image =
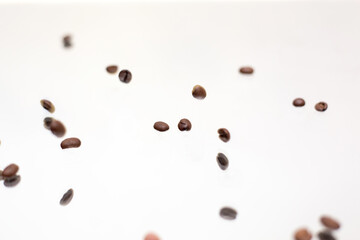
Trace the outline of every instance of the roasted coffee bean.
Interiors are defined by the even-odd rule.
[[[18,165],[14,164],[11,164],[7,166],[2,172],[2,176],[6,178],[12,177],[15,176],[19,169]]]
[[[2,170],[0,170],[0,181],[5,179],[4,178],[2,175]]]
[[[68,48],[72,46],[72,39],[70,35],[67,35],[63,37],[63,44],[65,48]]]
[[[228,207],[225,207],[220,210],[220,216],[225,219],[228,220],[232,220],[236,219],[237,215],[237,211],[233,209]]]
[[[318,236],[319,240],[336,240],[336,239],[332,234],[332,233],[327,231],[323,231],[323,232],[318,233]]]
[[[153,125],[154,129],[155,129],[161,132],[167,131],[169,129],[169,125],[168,124],[164,122],[158,121],[159,122],[155,122],[154,127]]]
[[[328,106],[326,102],[320,102],[315,105],[315,109],[318,111],[323,112],[327,110]]]
[[[191,122],[187,119],[183,118],[185,119],[181,119],[179,123],[178,122],[178,127],[180,131],[190,131],[192,127],[192,126]]]
[[[225,128],[222,128],[218,129],[219,138],[224,142],[228,142],[230,139],[230,132]]]
[[[304,99],[300,98],[296,98],[293,102],[293,105],[296,107],[301,107],[305,105],[305,103]]]
[[[218,153],[217,158],[217,162],[219,166],[222,170],[226,170],[228,168],[229,162],[227,157],[222,153]]]
[[[60,201],[60,205],[64,205],[62,206],[68,205],[71,201],[73,197],[74,193],[73,189],[69,189],[63,196]]]
[[[51,101],[44,99],[43,98],[40,102],[43,108],[47,110],[51,113],[53,113],[55,111],[55,107],[52,103]]]
[[[340,228],[340,223],[332,218],[328,216],[324,216],[320,218],[321,223],[326,227],[333,230],[336,230]]]
[[[9,187],[13,187],[17,185],[20,181],[21,179],[20,175],[16,175],[9,178],[6,178],[4,181],[4,186]]]
[[[303,228],[301,229],[300,229],[296,231],[294,236],[295,240],[310,240],[312,239],[312,235],[307,229]]]
[[[132,75],[130,71],[126,70],[122,70],[121,72],[120,70],[119,77],[120,81],[125,83],[129,83],[131,81],[132,77]]]
[[[207,94],[206,95],[206,91],[202,86],[198,85],[195,85],[193,88],[192,93],[193,97],[197,99],[201,99],[200,100],[205,98]]]
[[[145,237],[144,240],[160,240],[160,239],[156,234],[152,233],[148,233]]]
[[[59,137],[63,137],[65,135],[66,131],[65,126],[60,121],[53,119],[50,124],[50,129],[55,136]]]
[[[241,72],[239,73],[246,74],[251,74],[255,71],[254,70],[252,67],[246,66],[245,67],[241,67],[239,71]]]
[[[50,129],[51,122],[53,121],[53,118],[49,117],[45,117],[47,118],[44,118],[44,126],[46,129]]]
[[[109,73],[113,74],[117,72],[118,68],[119,67],[115,65],[111,65],[107,67],[106,66],[106,71]]]
[[[76,148],[80,147],[81,143],[80,139],[76,138],[68,138],[64,140],[61,143],[61,148],[63,149],[72,148]]]

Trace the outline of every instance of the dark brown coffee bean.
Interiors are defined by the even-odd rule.
[[[296,98],[293,102],[293,105],[296,107],[301,107],[305,105],[305,103],[304,99],[300,98]]]
[[[307,229],[303,228],[301,229],[300,229],[296,231],[294,236],[295,240],[310,240],[312,239],[312,235]]]
[[[61,148],[63,149],[72,148],[76,148],[80,147],[81,143],[80,139],[76,138],[68,138],[64,140],[61,143]]]
[[[246,66],[245,67],[241,67],[239,71],[241,72],[239,73],[246,74],[251,74],[255,71],[254,70],[252,67]]]
[[[326,227],[333,230],[336,230],[340,228],[340,223],[332,218],[327,216],[324,216],[320,218],[321,223]]]
[[[217,158],[217,162],[219,166],[222,170],[226,170],[228,168],[229,162],[226,156],[222,153],[218,153]]]
[[[233,209],[228,207],[225,207],[220,210],[220,216],[225,219],[228,220],[232,220],[236,219],[237,215],[237,211]]]
[[[70,35],[67,35],[63,37],[63,44],[65,48],[70,48],[72,45],[72,39]]]
[[[65,135],[66,131],[65,127],[60,121],[53,119],[50,124],[50,129],[55,136],[59,137],[63,137]]]
[[[6,178],[12,177],[15,176],[19,169],[18,165],[14,164],[11,164],[7,166],[2,172],[2,176]]]
[[[332,233],[327,231],[323,231],[323,232],[318,233],[318,238],[321,240],[336,240],[336,239],[332,234]]]
[[[192,127],[192,126],[191,122],[187,119],[183,118],[185,119],[181,119],[179,123],[178,122],[178,127],[180,131],[190,131]]]
[[[193,88],[192,93],[193,97],[200,100],[205,98],[207,94],[206,95],[206,90],[201,86],[199,85],[195,85]]]
[[[155,122],[154,127],[153,125],[154,129],[155,129],[162,132],[165,131],[167,131],[169,129],[169,125],[168,124],[164,122],[158,121],[159,122]]]
[[[16,175],[9,178],[6,178],[4,181],[4,186],[9,187],[13,187],[17,185],[21,180],[21,179],[20,175]]]
[[[230,132],[225,128],[222,128],[218,129],[219,138],[224,142],[228,142],[230,139]]]
[[[152,233],[148,233],[145,237],[144,240],[160,240],[160,239],[156,234]]]
[[[111,66],[106,67],[106,71],[109,73],[113,74],[117,72],[118,70],[118,66],[114,65],[109,65]]]
[[[120,81],[125,83],[129,83],[131,81],[132,77],[132,75],[130,71],[126,70],[122,70],[121,72],[120,70],[119,77]]]
[[[322,112],[326,111],[328,107],[327,103],[323,102],[320,102],[316,104],[315,107],[316,110]]]
[[[55,111],[55,107],[52,103],[51,101],[44,99],[43,98],[40,102],[43,108],[47,110],[51,113],[53,113]]]
[[[50,130],[50,126],[52,121],[53,121],[53,118],[49,117],[45,117],[47,118],[44,118],[44,126],[45,128]]]
[[[70,203],[72,199],[74,194],[73,189],[69,189],[63,196],[60,201],[60,205],[63,205],[64,206],[69,204]]]

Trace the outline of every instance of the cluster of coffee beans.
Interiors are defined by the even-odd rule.
[[[318,239],[321,240],[336,240],[336,239],[333,234],[333,230],[338,230],[340,227],[340,223],[336,220],[331,217],[327,216],[321,216],[320,221],[325,228],[317,234]],[[311,232],[308,229],[304,228],[300,228],[295,232],[294,237],[295,240],[311,240],[313,236]]]
[[[0,169],[0,181],[3,180],[4,182],[4,186],[9,187],[13,187],[17,185],[20,181],[21,179],[20,175],[17,175],[19,169],[18,165],[15,164],[11,164],[1,171]]]
[[[318,112],[323,112],[327,110],[328,106],[326,102],[320,101],[322,102],[318,102],[315,106],[315,110],[320,111]],[[301,107],[305,106],[305,100],[301,98],[297,98],[293,100],[293,105],[296,107]]]
[[[118,75],[120,81],[124,83],[128,83],[130,82],[132,78],[132,74],[129,70],[125,69],[123,70],[121,70]],[[116,74],[118,70],[118,66],[116,65],[108,65],[110,66],[106,67],[106,71],[111,74]]]

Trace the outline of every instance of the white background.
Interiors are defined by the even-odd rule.
[[[360,67],[360,5],[355,3],[202,3],[41,6],[0,6],[0,167],[16,162],[20,166],[21,182],[16,188],[0,187],[0,213],[1,238],[14,240],[35,239],[43,240],[84,239],[141,239],[150,230],[169,240],[238,239],[260,240],[265,239],[292,239],[293,233],[299,227],[307,227],[315,233],[321,229],[319,217],[326,213],[341,221],[343,227],[336,234],[340,240],[355,239],[358,234],[360,215],[359,87]],[[59,140],[43,127],[43,117],[52,116],[62,121],[67,127],[66,137],[80,137],[82,144],[81,148],[61,150]],[[116,75],[110,75],[104,70],[108,64],[118,64],[120,69],[128,69],[134,74],[130,84],[121,83]],[[231,206],[239,212],[236,221],[225,221],[218,216],[222,206]],[[208,96],[202,101],[194,99],[190,93],[195,84],[205,86]],[[228,155],[230,165],[227,171],[221,171],[215,162],[218,151]],[[59,200],[70,187],[75,193],[73,200],[67,207],[59,206]],[[191,120],[194,128],[189,132],[179,132],[177,122],[185,117]],[[57,106],[54,115],[47,112],[39,105],[42,98],[50,99]],[[218,139],[217,128],[227,127],[233,136],[227,144]],[[74,48],[63,49],[61,39],[67,32],[74,36]],[[154,121],[165,121],[171,126],[169,131],[161,133],[153,129]],[[256,70],[252,76],[239,75],[238,70],[241,65],[252,65]],[[328,111],[322,113],[315,111],[314,106],[319,100],[329,103]],[[291,103],[297,96],[307,100],[304,108],[294,108]]]

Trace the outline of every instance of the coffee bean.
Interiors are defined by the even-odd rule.
[[[207,94],[206,95],[206,90],[201,86],[199,85],[195,85],[193,88],[192,93],[193,97],[200,100],[205,98]]]
[[[293,102],[293,105],[296,107],[301,107],[305,105],[305,103],[304,99],[300,98],[296,98]]]
[[[237,211],[233,209],[228,207],[225,207],[220,210],[220,216],[225,219],[228,220],[232,220],[236,219],[237,215]]]
[[[64,136],[66,132],[65,126],[60,121],[53,119],[50,124],[50,129],[55,136],[60,137]]]
[[[156,234],[152,233],[148,233],[145,237],[144,240],[160,240],[160,239]]]
[[[321,240],[336,240],[336,238],[330,233],[332,232],[324,231],[319,233],[318,234],[318,238]]]
[[[50,130],[50,126],[52,121],[53,121],[53,118],[49,117],[45,117],[43,121],[44,121],[44,126],[45,128]]]
[[[13,187],[17,185],[21,180],[21,179],[20,175],[16,175],[9,178],[6,178],[4,181],[4,186],[9,187]]]
[[[298,230],[297,230],[294,236],[295,240],[310,240],[312,239],[312,235],[307,229],[303,228]]]
[[[222,170],[226,170],[228,168],[229,162],[226,156],[222,153],[218,153],[217,158],[217,162],[219,166]]]
[[[0,181],[5,179],[2,175],[2,170],[0,170]]]
[[[61,143],[61,148],[63,149],[72,148],[76,148],[80,147],[81,143],[80,139],[76,138],[68,138],[64,140]]]
[[[67,35],[63,37],[63,44],[65,48],[70,48],[72,45],[72,39],[70,35]]]
[[[118,68],[119,67],[115,65],[111,65],[107,67],[106,66],[106,71],[109,73],[113,74],[117,72]]]
[[[241,72],[239,73],[246,74],[251,74],[255,71],[254,70],[252,67],[246,66],[245,67],[241,67],[239,71]]]
[[[230,139],[230,132],[225,128],[222,128],[218,129],[219,138],[224,142],[228,142]]]
[[[159,122],[155,122],[154,127],[153,125],[154,129],[155,129],[161,132],[167,131],[169,129],[169,125],[168,124],[164,122],[158,121]]]
[[[125,83],[129,83],[131,81],[132,77],[132,75],[130,71],[126,70],[122,70],[121,72],[120,70],[119,77],[120,81]]]
[[[340,228],[340,223],[334,219],[330,217],[326,216],[324,216],[320,218],[321,223],[326,227],[333,230],[336,230]]]
[[[320,102],[315,105],[315,109],[318,111],[323,112],[327,110],[328,106],[326,102]]]
[[[191,122],[187,119],[183,118],[185,119],[181,119],[179,123],[178,122],[178,127],[180,131],[190,131],[192,127],[192,126]]]
[[[15,176],[19,169],[18,165],[14,164],[11,164],[7,166],[2,172],[2,176],[6,178],[12,177]]]
[[[40,102],[43,108],[47,110],[51,113],[53,113],[55,111],[55,107],[52,103],[51,101],[44,99],[43,98]]]
[[[62,206],[68,205],[71,201],[73,197],[74,193],[73,189],[69,189],[63,196],[60,201],[60,205],[64,205]]]

